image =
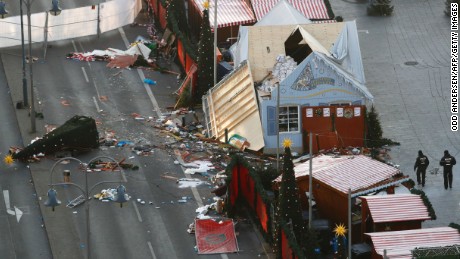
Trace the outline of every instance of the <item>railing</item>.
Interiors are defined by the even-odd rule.
[[[37,13],[31,15],[31,38],[34,43],[48,41],[53,41],[69,39],[86,36],[95,35],[119,28],[125,25],[132,23],[142,8],[142,0],[113,0],[96,5],[63,10],[59,16],[46,16],[47,12]],[[20,16],[15,16],[0,19],[0,48],[10,47],[12,46],[21,45],[21,27]],[[25,40],[28,41],[28,36],[25,34]],[[28,24],[23,25],[28,27]]]

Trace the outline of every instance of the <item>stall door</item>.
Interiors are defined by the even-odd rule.
[[[308,152],[309,144],[309,139],[307,133],[312,132],[313,134],[312,148],[314,153],[316,153],[321,150],[327,150],[333,148],[342,148],[350,146],[357,147],[361,147],[364,145],[365,127],[365,122],[364,118],[365,112],[365,106],[317,106],[313,107],[302,107],[302,126],[306,145],[304,145],[306,153]]]

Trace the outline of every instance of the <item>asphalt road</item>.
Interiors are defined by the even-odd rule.
[[[0,164],[0,197],[2,198],[0,202],[0,234],[0,257],[5,259],[16,258],[51,258],[51,252],[45,230],[42,227],[43,222],[35,191],[29,169],[25,164],[19,163],[15,163],[11,165],[6,165],[3,161]],[[3,135],[0,139],[0,157],[3,159],[6,155],[10,146],[22,145],[22,141],[11,98],[2,62],[0,60],[0,110],[2,121],[0,124],[0,131]]]
[[[97,49],[115,48],[124,50],[139,35],[145,35],[146,27],[128,27],[103,34],[101,38],[89,37],[50,43],[46,60],[40,59],[33,65],[36,106],[36,110],[44,114],[44,120],[37,119],[37,134],[29,134],[30,122],[24,110],[16,110],[24,139],[30,139],[44,131],[45,125],[60,125],[75,115],[91,116],[96,119],[101,137],[107,132],[114,132],[117,140],[127,140],[137,144],[157,145],[152,156],[137,156],[128,148],[116,148],[104,147],[76,157],[85,162],[103,154],[119,160],[126,158],[128,162],[140,166],[139,171],[125,170],[123,176],[118,172],[108,174],[96,173],[88,175],[88,185],[91,186],[101,181],[125,179],[124,185],[132,199],[121,208],[116,203],[104,203],[93,199],[89,201],[91,234],[90,239],[92,258],[199,258],[194,249],[195,237],[186,232],[188,225],[193,222],[198,206],[212,203],[211,185],[203,185],[196,188],[180,188],[175,180],[163,176],[185,178],[183,168],[173,163],[176,159],[173,150],[164,146],[173,142],[147,121],[135,120],[131,115],[135,113],[155,119],[169,107],[174,105],[174,98],[171,94],[178,86],[175,74],[162,74],[152,71],[108,69],[105,62],[85,62],[66,59],[66,54],[73,52],[85,52]],[[54,211],[41,205],[42,211],[53,254],[57,258],[83,258],[87,248],[85,205],[70,209],[60,206]],[[251,225],[243,221],[237,225],[240,254],[210,255],[206,258],[254,258],[263,253],[260,242]],[[21,86],[20,61],[20,48],[3,49],[2,56],[10,86],[17,93]],[[50,157],[30,166],[34,176],[35,186],[42,205],[50,182],[50,171],[57,158]],[[80,195],[79,189],[57,187],[59,197],[63,204]],[[61,171],[68,165],[57,165],[53,173],[52,183],[63,181]],[[72,173],[72,181],[84,186],[85,175],[75,169]],[[157,85],[149,86],[142,83],[143,76],[157,81]],[[96,186],[91,196],[104,188],[115,188],[118,184]],[[42,57],[41,47],[38,43],[34,47],[33,56]],[[136,203],[137,198],[146,201],[146,206]],[[183,197],[189,197],[186,203],[178,203]]]

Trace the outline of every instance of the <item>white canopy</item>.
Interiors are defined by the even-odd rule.
[[[288,2],[285,0],[281,0],[265,15],[253,26],[281,25],[304,24],[308,24],[312,22],[296,9]]]
[[[361,55],[359,41],[356,24],[356,21],[350,21],[346,22],[344,27],[333,47],[331,49],[331,54],[335,62],[339,63],[342,67],[356,78],[360,83],[365,84],[365,79],[364,72]]]

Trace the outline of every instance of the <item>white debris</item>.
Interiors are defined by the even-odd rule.
[[[183,165],[186,167],[194,167],[192,168],[188,168],[183,172],[187,174],[203,173],[207,173],[208,170],[215,169],[215,167],[208,161],[195,161],[192,163],[188,163]]]
[[[187,188],[196,187],[204,183],[202,180],[194,178],[181,178],[177,180],[178,185],[179,183],[179,188]]]

